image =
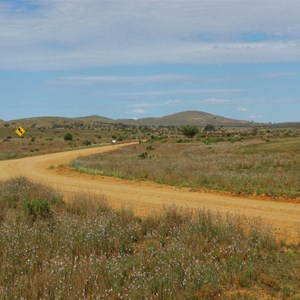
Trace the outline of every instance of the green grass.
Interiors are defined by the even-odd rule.
[[[257,139],[243,141],[210,143],[195,142],[186,144],[169,141],[165,143],[156,142],[146,146],[142,144],[120,149],[110,153],[106,153],[85,157],[80,157],[72,162],[71,166],[76,170],[83,172],[113,176],[117,176],[121,178],[141,180],[149,180],[164,184],[196,188],[204,188],[212,190],[228,191],[237,194],[248,194],[290,197],[296,198],[300,196],[300,180],[299,176],[300,162],[300,143],[298,138],[286,138],[267,142]],[[146,151],[150,146],[154,148],[150,155]]]
[[[0,224],[0,299],[217,299],[256,299],[260,298],[295,299],[300,296],[300,245],[289,246],[275,240],[272,231],[259,223],[230,215],[225,217],[203,210],[192,213],[180,211],[173,207],[165,209],[160,215],[143,218],[136,217],[130,210],[113,211],[107,204],[104,196],[97,197],[87,194],[78,194],[66,204],[58,205],[51,201],[48,202],[52,213],[52,218],[38,218],[34,223],[21,214],[23,207],[16,206],[12,208],[7,206],[6,191],[10,190],[19,199],[19,194],[16,189],[12,189],[11,181],[1,183],[0,205],[6,208]],[[27,190],[29,183],[32,188],[47,190],[49,188],[27,181],[15,179],[12,182],[19,182],[17,190]],[[36,199],[35,194],[30,199]]]

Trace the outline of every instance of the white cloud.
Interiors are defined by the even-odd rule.
[[[7,5],[8,1],[0,5],[0,69],[44,70],[84,68],[125,64],[193,63],[202,64],[212,63],[273,62],[300,61],[300,24],[299,19],[300,1],[289,0],[281,1],[260,1],[256,4],[249,0],[204,0],[200,1],[188,0],[183,1],[175,0],[171,1],[149,0],[142,1],[134,0],[123,1],[89,0],[82,1],[74,0],[63,1],[59,0],[31,0],[30,2],[22,1]],[[255,42],[256,35],[262,35],[264,39]],[[29,2],[34,9],[25,8]]]
[[[288,77],[297,76],[298,74],[299,73],[291,72],[271,72],[273,73],[268,73],[263,75],[264,78],[270,79],[277,78]]]
[[[148,112],[144,109],[138,108],[131,110],[127,112],[127,114],[140,115],[144,115]]]
[[[76,84],[143,84],[166,83],[177,83],[194,82],[192,83],[198,82],[205,81],[197,76],[184,75],[176,74],[161,74],[163,75],[141,76],[76,76],[62,77],[56,80],[58,82]]]
[[[232,102],[231,100],[218,98],[210,98],[200,101],[199,102],[199,103],[204,104],[213,104],[211,105],[220,104],[227,104]]]
[[[128,105],[129,107],[134,108],[145,108],[150,107],[154,104],[146,103],[134,103],[136,104],[132,104]]]
[[[238,109],[237,107],[237,111],[244,112],[248,112],[249,110],[249,108],[243,107],[239,107]]]
[[[182,103],[182,101],[180,100],[169,100],[164,103],[166,106],[173,106],[171,105]]]
[[[124,96],[129,97],[153,96],[165,96],[172,95],[170,96],[179,95],[195,95],[200,94],[198,95],[207,94],[222,94],[226,95],[237,94],[244,92],[245,90],[241,89],[229,88],[226,88],[222,89],[184,89],[162,90],[156,90],[139,92],[135,92],[113,93],[109,95],[113,96],[124,97]]]
[[[16,45],[13,46],[13,50],[6,45],[0,51],[0,69],[44,70],[88,68],[93,67],[125,65],[156,64],[212,64],[235,63],[258,63],[285,62],[300,61],[300,43],[296,41],[288,43],[282,42],[246,43],[239,43],[233,42],[208,44],[210,43],[190,43],[177,41],[179,42],[166,45],[162,44],[149,46],[145,45],[141,48],[133,48],[127,51],[117,49],[113,47],[109,50],[101,50],[101,47],[91,47],[84,49],[66,49],[52,51],[48,48],[44,49],[33,49]]]
[[[251,114],[247,117],[250,119],[262,119],[266,117],[265,115],[257,114]]]
[[[129,107],[137,109],[141,109],[146,108],[163,107],[172,106],[184,102],[180,100],[170,100],[163,102],[145,103],[138,103],[130,104]]]

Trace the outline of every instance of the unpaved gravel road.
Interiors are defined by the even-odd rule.
[[[86,192],[96,194],[104,194],[107,198],[110,205],[115,208],[131,208],[138,215],[148,215],[158,212],[163,206],[176,205],[177,207],[191,209],[204,208],[223,213],[228,213],[240,214],[247,218],[258,217],[265,223],[273,226],[276,234],[279,238],[284,238],[291,243],[300,242],[300,203],[292,203],[267,200],[253,199],[220,194],[192,191],[188,189],[165,186],[148,182],[139,182],[122,180],[110,177],[95,176],[76,173],[71,171],[67,168],[57,166],[65,164],[80,155],[87,155],[110,151],[124,145],[116,145],[96,148],[84,149],[5,161],[0,161],[0,179],[2,180],[17,176],[25,176],[32,180],[50,185],[61,190],[67,200],[73,193],[82,192]]]

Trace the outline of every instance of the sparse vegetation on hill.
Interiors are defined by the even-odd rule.
[[[130,119],[120,119],[115,120],[100,116],[90,116],[74,118],[58,117],[39,117],[16,120],[11,120],[10,123],[21,123],[25,126],[31,126],[33,123],[35,126],[54,127],[60,128],[67,127],[75,127],[88,126],[92,127],[99,126],[103,124],[108,124],[112,125],[117,124],[139,126],[176,126],[189,125],[204,126],[209,123],[218,126],[222,125],[227,126],[247,126],[252,125],[252,122],[248,121],[230,119],[199,111],[186,111],[160,117],[156,118],[144,118],[136,120]]]
[[[127,142],[135,140],[163,140],[176,138],[182,142],[189,142],[182,138],[181,126],[185,125],[199,128],[199,134],[194,135],[198,138],[207,137],[205,132],[208,125],[214,126],[216,135],[212,139],[227,139],[228,135],[235,139],[234,135],[236,134],[238,139],[245,137],[262,137],[262,132],[265,138],[284,136],[286,137],[299,136],[299,123],[286,123],[292,126],[284,128],[278,124],[258,124],[250,122],[227,119],[202,112],[192,111],[187,112],[183,112],[159,118],[150,118],[135,120],[114,120],[98,116],[91,116],[79,118],[47,117],[40,117],[0,122],[0,159],[8,159],[60,151],[68,150],[80,147],[97,145],[111,143],[111,137],[115,136],[118,142]],[[15,131],[18,126],[22,126],[27,132],[22,136],[22,142],[20,146],[20,140]],[[64,142],[64,136],[69,132],[73,137],[72,141]],[[206,133],[212,133],[210,130]]]
[[[142,218],[136,217],[129,210],[113,211],[106,203],[104,196],[97,197],[80,193],[66,203],[53,202],[49,194],[59,197],[60,194],[46,187],[23,178],[17,178],[0,183],[0,206],[6,210],[1,209],[0,232],[0,298],[4,300],[17,299],[217,299],[255,299],[259,298],[272,299],[297,299],[300,295],[300,245],[289,246],[275,240],[270,229],[264,227],[257,221],[250,221],[229,215],[225,217],[206,211],[199,211],[192,214],[168,207],[161,215]],[[23,211],[22,201],[48,201],[52,217],[40,215],[32,221]],[[16,198],[18,205],[7,205]]]
[[[135,120],[120,120],[125,124],[139,125],[158,126],[160,125],[165,126],[177,126],[179,127],[184,125],[204,127],[207,124],[213,124],[216,126],[224,125],[222,126],[251,126],[252,124],[251,122],[247,121],[230,119],[199,111],[185,111],[157,118],[146,118]]]

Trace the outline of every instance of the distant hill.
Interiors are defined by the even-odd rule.
[[[9,121],[9,123],[14,123],[17,125],[25,125],[37,124],[40,126],[46,126],[50,125],[54,123],[60,123],[69,122],[73,119],[72,118],[60,117],[33,117],[31,118],[17,119]]]
[[[96,115],[94,115],[92,116],[79,117],[72,119],[75,120],[82,121],[88,123],[100,122],[105,123],[110,123],[115,122],[115,120],[108,118]]]
[[[17,126],[23,126],[28,128],[33,127],[46,127],[57,128],[76,125],[95,125],[101,123],[121,123],[129,125],[156,126],[174,126],[191,125],[204,126],[208,124],[212,124],[216,126],[245,126],[253,123],[241,120],[236,120],[214,115],[205,112],[195,111],[188,111],[184,112],[181,112],[157,118],[143,118],[135,120],[133,119],[119,119],[115,120],[108,118],[96,115],[73,118],[61,117],[36,117],[13,120],[5,122]]]
[[[188,111],[184,112],[181,112],[165,116],[158,118],[146,118],[135,120],[132,119],[128,120],[117,120],[120,122],[125,124],[140,125],[144,125],[159,126],[157,125],[172,126],[191,125],[204,126],[210,124],[217,126],[223,125],[224,126],[242,126],[251,124],[251,122],[247,121],[231,119],[199,111]]]
[[[59,127],[67,125],[77,124],[79,123],[81,124],[92,125],[96,122],[103,123],[108,123],[115,122],[111,119],[99,116],[88,116],[86,117],[73,118],[61,117],[36,117],[28,118],[13,120],[8,121],[7,123],[18,126],[24,126],[25,128],[34,127]]]
[[[0,120],[1,127],[4,123],[8,123],[13,126],[24,126],[24,128],[37,127],[59,128],[74,127],[78,128],[84,126],[96,126],[102,123],[109,123],[114,124],[121,123],[129,125],[144,126],[171,126],[194,125],[202,127],[206,126],[207,124],[211,124],[215,126],[223,126],[228,127],[233,126],[237,127],[241,126],[260,125],[266,125],[274,127],[300,127],[300,122],[290,122],[274,124],[261,124],[243,120],[236,120],[199,111],[187,111],[185,112],[181,112],[156,118],[126,119],[118,119],[116,120],[97,115],[87,116],[74,118],[60,117],[37,117],[6,121]]]

